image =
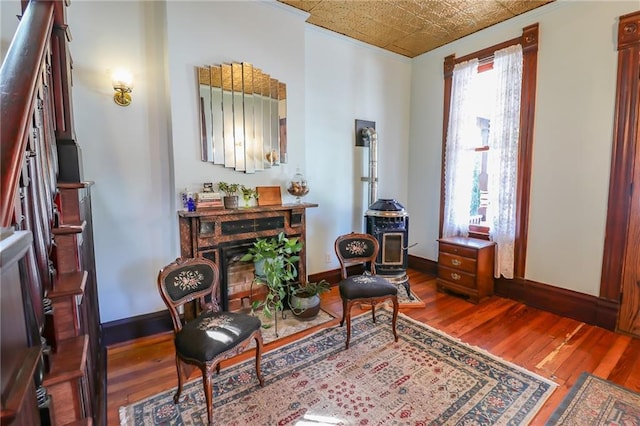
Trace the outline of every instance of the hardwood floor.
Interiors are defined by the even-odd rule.
[[[534,425],[544,424],[582,372],[586,371],[636,391],[640,390],[640,339],[634,338],[526,306],[511,300],[495,296],[476,306],[461,298],[436,291],[435,278],[409,269],[411,288],[426,304],[426,308],[403,308],[401,312],[463,341],[486,350],[500,357],[556,382],[559,386],[533,421]],[[107,348],[107,383],[108,425],[118,425],[118,407],[171,388],[177,385],[172,336],[171,332],[112,346]],[[333,289],[322,297],[322,305],[324,309],[335,314],[337,319],[320,327],[338,324],[342,308],[337,288]],[[265,350],[271,350],[301,336],[288,337],[266,345]],[[222,367],[246,358],[252,354],[245,354],[236,358]]]

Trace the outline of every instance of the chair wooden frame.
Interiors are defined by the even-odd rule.
[[[217,294],[220,278],[219,270],[216,264],[207,259],[199,257],[197,258],[180,258],[161,269],[158,275],[158,287],[162,298],[167,306],[172,318],[175,336],[181,331],[184,325],[179,312],[177,308],[195,300],[199,306],[197,311],[202,313],[213,312],[221,312],[217,300]],[[183,385],[196,367],[201,370],[207,409],[208,422],[212,425],[213,413],[213,406],[212,377],[214,369],[219,373],[221,361],[231,358],[243,352],[251,342],[255,339],[256,347],[255,367],[260,386],[264,386],[264,380],[261,370],[261,356],[263,348],[263,340],[260,327],[247,338],[215,357],[203,363],[198,360],[189,358],[182,355],[176,350],[176,365],[178,377],[178,387],[173,399],[174,403],[178,404]],[[197,265],[210,267],[213,273],[213,279],[210,287],[205,290],[195,291],[177,300],[172,300],[165,286],[165,278],[172,272],[178,269]],[[210,295],[210,302],[205,301]]]
[[[369,234],[359,233],[352,232],[352,233],[339,236],[335,241],[334,246],[335,252],[340,264],[341,274],[341,282],[348,278],[347,268],[352,265],[363,264],[365,270],[372,275],[376,276],[375,262],[379,252],[379,244],[376,238]],[[340,325],[342,327],[346,319],[347,328],[346,349],[348,349],[351,335],[351,309],[355,303],[367,303],[371,305],[372,321],[376,323],[375,308],[376,304],[383,302],[390,299],[393,305],[392,328],[395,341],[399,341],[396,329],[397,318],[399,309],[397,294],[392,294],[376,297],[371,297],[350,299],[343,297],[341,292],[341,296],[343,307],[343,313]],[[370,242],[374,247],[373,253],[368,256],[345,258],[339,246],[345,241],[350,239],[365,239]],[[369,265],[369,270],[367,271],[367,265]]]

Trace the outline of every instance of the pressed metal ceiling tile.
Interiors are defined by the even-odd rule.
[[[548,1],[540,0],[497,0],[496,2],[500,4],[511,12],[515,16],[526,12],[535,8],[543,5],[549,2]]]
[[[322,0],[288,0],[286,1],[281,1],[281,2],[289,5],[298,9],[303,10],[307,12],[311,11],[316,5],[322,2]]]
[[[414,52],[422,50],[429,51],[446,44],[451,41],[451,36],[449,32],[438,26],[434,26],[427,31],[417,32],[393,44],[407,51]]]
[[[310,13],[308,23],[333,31],[366,43],[371,44],[408,57],[414,57],[450,42],[548,3],[555,0],[363,0],[278,0],[281,2]]]

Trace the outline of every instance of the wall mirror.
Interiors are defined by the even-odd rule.
[[[286,103],[286,85],[251,64],[245,62],[197,67],[200,128],[201,160],[247,173],[264,170],[287,162]]]

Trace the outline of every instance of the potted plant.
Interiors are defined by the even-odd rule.
[[[236,183],[218,182],[218,189],[224,193],[223,201],[225,208],[238,208],[238,197],[237,193],[240,185]]]
[[[243,261],[254,261],[255,275],[259,278],[265,278],[264,264],[267,258],[274,258],[277,254],[277,241],[271,237],[270,239],[264,238],[259,238],[254,241],[252,246],[249,248],[247,253],[240,259]]]
[[[258,195],[257,191],[253,188],[248,187],[244,185],[240,185],[240,191],[243,197],[243,199],[245,203],[245,207],[248,207],[251,199],[252,198],[258,199]]]
[[[305,284],[301,284],[291,290],[290,295],[289,303],[292,313],[299,318],[306,319],[314,318],[320,312],[320,294],[329,291],[330,285],[325,279],[317,282],[309,282]]]
[[[284,303],[289,291],[289,284],[295,280],[298,275],[296,265],[300,258],[299,254],[302,249],[302,244],[297,237],[287,238],[282,231],[278,236],[270,238],[258,238],[249,249],[247,253],[241,257],[241,261],[264,261],[263,275],[256,274],[254,282],[258,285],[266,285],[267,293],[263,301],[253,301],[252,306],[253,311],[261,307],[265,317],[271,318],[273,314],[284,309]],[[276,317],[276,332],[277,336],[277,314]]]

